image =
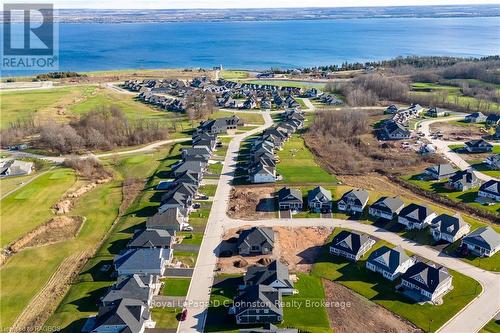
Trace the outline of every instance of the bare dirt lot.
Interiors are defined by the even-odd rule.
[[[274,192],[277,190],[273,187],[249,186],[242,187],[238,185],[231,190],[230,200],[227,213],[231,217],[237,219],[251,220],[271,218],[275,216],[276,204],[274,197]]]
[[[332,232],[334,228],[322,227],[288,228],[283,227],[274,228],[275,234],[275,247],[272,255],[244,257],[238,255],[234,255],[230,257],[219,258],[219,266],[221,269],[221,273],[245,273],[247,265],[264,264],[271,259],[278,259],[287,264],[291,272],[308,272],[320,252],[321,247]],[[227,232],[223,238],[225,240],[238,236],[238,229],[232,229]],[[221,250],[235,250],[236,244],[224,242]],[[234,263],[240,263],[245,262],[244,266],[236,267]]]
[[[401,333],[399,332],[411,333],[424,332],[412,324],[384,308],[366,299],[343,286],[334,282],[327,280],[323,280],[327,302],[342,302],[346,305],[344,308],[331,306],[327,308],[329,319],[333,330],[338,333],[379,333],[383,332],[390,333]]]
[[[440,131],[443,135],[444,140],[457,141],[468,140],[475,139],[479,139],[486,134],[484,131],[481,131],[481,128],[477,126],[460,126],[452,123],[446,122],[438,122],[430,125],[431,132],[435,132]]]

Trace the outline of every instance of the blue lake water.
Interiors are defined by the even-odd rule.
[[[361,19],[300,21],[152,23],[142,24],[60,24],[60,70],[85,71],[136,68],[195,67],[210,67],[220,64],[227,68],[263,69],[273,66],[286,67],[300,67],[358,61],[381,60],[398,56],[419,55],[485,56],[500,53],[500,18],[449,18]]]

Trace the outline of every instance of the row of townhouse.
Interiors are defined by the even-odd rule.
[[[443,241],[452,243],[462,239],[462,246],[470,249],[474,254],[482,256],[493,256],[500,248],[500,235],[490,228],[482,231],[492,235],[485,240],[478,248],[473,248],[469,246],[470,235],[473,235],[478,229],[469,235],[470,229],[470,225],[464,221],[460,214],[456,214],[452,216],[448,214],[438,214],[427,206],[414,203],[411,203],[405,206],[404,202],[398,197],[382,197],[369,206],[368,213],[371,217],[390,221],[394,219],[408,230],[416,229],[421,230],[429,226],[429,232],[436,241]],[[338,210],[351,214],[359,214],[363,213],[367,204],[369,199],[369,195],[367,191],[360,189],[353,189],[344,194],[337,204]],[[490,181],[482,185],[494,182],[498,188],[498,181]]]
[[[408,256],[404,249],[400,247],[391,248],[384,245],[371,252],[366,261],[365,265],[368,270],[378,273],[388,280],[393,281],[400,277],[401,282],[397,288],[406,295],[418,301],[429,301],[434,302],[442,298],[452,287],[452,277],[444,267],[436,267],[436,265],[418,261],[413,257]],[[331,254],[343,257],[350,261],[355,262],[359,260],[376,244],[376,240],[367,235],[342,229],[333,239],[330,245],[329,250]]]
[[[203,131],[201,127],[194,133],[192,147],[183,149],[181,153],[181,161],[173,166],[171,173],[174,179],[165,189],[158,212],[153,216],[147,219],[145,228],[136,231],[124,250],[114,257],[113,263],[117,276],[117,281],[107,292],[101,300],[98,314],[87,321],[81,331],[94,333],[127,332],[142,333],[148,328],[153,328],[156,324],[151,318],[150,310],[153,296],[159,293],[162,283],[160,279],[165,276],[166,269],[170,265],[173,258],[173,247],[177,232],[188,229],[189,214],[193,209],[193,202],[198,196],[198,190],[205,171],[216,145],[216,136]]]
[[[391,119],[384,121],[380,127],[377,132],[377,136],[382,140],[400,140],[409,139],[411,136],[411,131],[408,129],[407,124],[409,120],[419,117],[424,110],[419,104],[413,104],[405,109],[401,109],[395,105],[391,105],[383,112],[386,114],[390,114],[392,115]],[[435,113],[439,114],[438,110],[434,108]]]
[[[278,160],[275,154],[275,150],[280,150],[286,141],[299,129],[303,127],[304,117],[300,112],[294,109],[283,112],[283,120],[277,125],[263,131],[260,136],[252,144],[250,151],[250,155],[247,166],[248,174],[248,178],[251,183],[268,183],[277,181],[276,166]]]

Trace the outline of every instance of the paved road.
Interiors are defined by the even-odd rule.
[[[425,134],[426,139],[430,141],[436,148],[438,153],[442,154],[445,157],[452,163],[456,165],[459,169],[464,170],[471,168],[471,165],[466,161],[458,154],[450,149],[448,146],[455,144],[462,144],[465,142],[454,142],[446,141],[438,139],[433,139],[430,134],[430,125],[437,122],[445,122],[462,119],[464,115],[456,116],[423,121],[419,122],[420,126],[419,130]],[[483,181],[488,181],[493,179],[497,180],[498,179],[477,171],[475,171],[476,176]]]
[[[500,312],[500,275],[496,273],[487,271],[468,264],[458,259],[442,253],[430,247],[424,246],[411,240],[401,237],[394,233],[369,224],[364,224],[359,222],[328,218],[294,218],[292,222],[290,220],[274,219],[259,221],[252,223],[253,226],[258,225],[269,227],[285,226],[289,227],[292,223],[294,227],[319,226],[341,227],[351,229],[368,234],[396,245],[399,245],[405,249],[425,258],[477,280],[483,286],[483,292],[475,299],[471,302],[456,316],[439,329],[439,333],[452,333],[463,332],[472,333],[477,332],[496,315]],[[239,220],[233,220],[225,218],[223,229],[238,228],[250,225],[249,221]]]
[[[139,148],[114,152],[104,153],[95,154],[91,153],[83,155],[77,155],[80,158],[86,158],[91,157],[100,158],[113,156],[117,155],[136,154],[134,153],[148,152],[156,149],[162,146],[167,144],[181,142],[189,141],[192,139],[186,138],[179,139],[174,139],[158,141]],[[2,149],[1,152],[9,154],[11,158],[34,158],[41,159],[49,161],[56,163],[62,163],[65,159],[70,157],[74,157],[75,155],[45,156],[47,155],[36,154],[20,151],[14,151],[6,150]]]
[[[214,277],[214,270],[216,266],[218,249],[224,230],[224,222],[227,218],[226,213],[231,187],[231,182],[234,176],[235,166],[240,145],[243,140],[247,137],[258,133],[264,129],[270,127],[273,123],[269,112],[262,112],[265,122],[265,124],[243,134],[237,135],[234,138],[229,144],[227,153],[218,185],[213,201],[212,207],[205,230],[193,276],[186,299],[188,312],[188,318],[178,326],[178,332],[203,332],[207,311],[207,305],[210,298],[210,292]]]

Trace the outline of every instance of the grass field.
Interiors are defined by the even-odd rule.
[[[320,89],[324,89],[325,84],[320,82],[297,81],[291,80],[274,80],[265,79],[261,80],[250,80],[240,81],[243,83],[257,84],[264,85],[270,85],[281,86],[292,87],[303,88],[305,89],[314,87],[315,88]]]
[[[448,147],[449,149],[457,152],[458,151],[466,147],[462,144],[455,144],[453,145],[449,145]],[[494,154],[500,154],[500,145],[494,145],[492,150],[491,153]]]
[[[407,319],[426,331],[434,332],[481,292],[481,286],[474,280],[456,272],[452,271],[454,289],[444,296],[444,304],[437,306],[427,304],[421,305],[413,302],[394,290],[398,282],[391,282],[385,279],[380,275],[367,270],[365,266],[366,259],[371,252],[383,245],[393,246],[380,240],[361,260],[356,263],[349,262],[342,258],[328,254],[328,246],[324,247],[322,255],[313,267],[312,272],[314,276],[325,278],[342,284],[363,296]],[[338,228],[334,232],[330,239],[342,229]]]
[[[250,74],[246,71],[226,70],[221,70],[220,73],[220,77],[228,80],[237,79],[243,79],[248,77],[249,75]]]
[[[56,107],[70,104],[76,100],[84,98],[89,95],[94,91],[95,87],[91,86],[76,86],[74,87],[57,88],[40,90],[14,91],[10,91],[0,92],[0,96],[2,103],[2,115],[0,123],[0,128],[3,129],[7,127],[13,122],[20,120],[29,120],[45,112],[49,114],[54,111]],[[41,118],[46,118],[42,114]]]
[[[164,280],[164,285],[162,289],[161,294],[167,296],[186,296],[188,291],[189,286],[191,279],[189,278],[169,278]]]
[[[493,319],[486,325],[481,329],[480,333],[499,333],[500,331],[500,320],[495,320]]]
[[[500,178],[500,170],[491,170],[486,163],[485,163],[481,161],[469,161],[469,162],[474,169],[480,172],[495,178]]]
[[[44,174],[29,184],[18,190],[2,200],[0,210],[0,226],[2,231],[1,246],[5,246],[39,225],[47,221],[52,215],[51,208],[71,186],[75,183],[76,179],[75,173],[71,170],[58,168]]]
[[[282,182],[291,184],[310,183],[323,183],[338,182],[335,176],[331,175],[315,162],[314,156],[304,144],[303,139],[298,134],[294,134],[287,143],[285,143],[283,150],[278,151],[279,162],[277,165],[277,173],[283,176],[283,180]]]

